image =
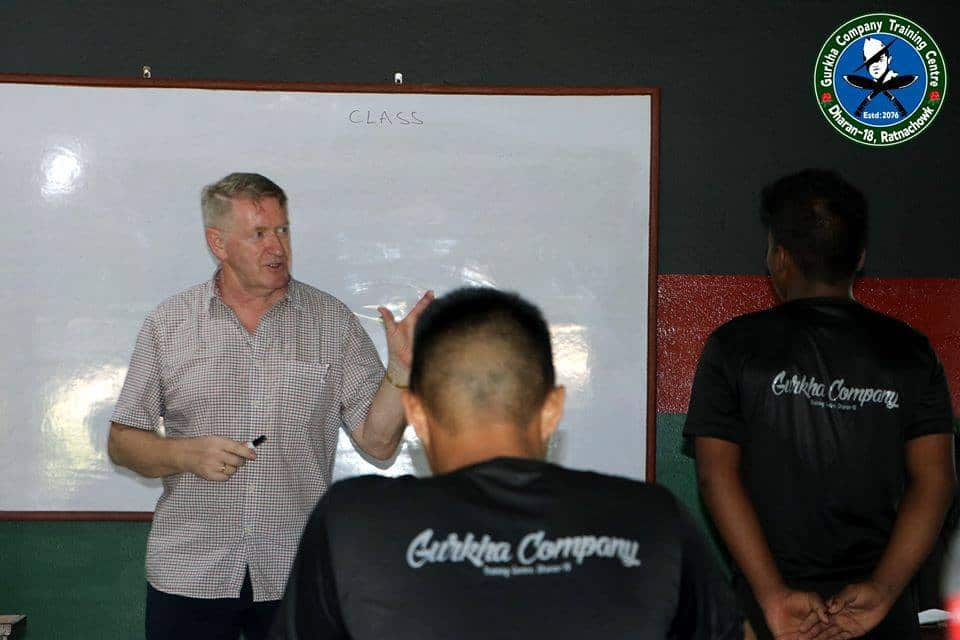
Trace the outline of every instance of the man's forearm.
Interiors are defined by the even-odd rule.
[[[387,460],[395,454],[401,440],[406,423],[401,398],[401,390],[384,378],[373,400],[366,419],[354,435],[358,445],[369,455],[382,460]]]
[[[737,474],[725,471],[716,471],[700,479],[701,493],[720,534],[733,558],[747,579],[758,602],[762,605],[765,598],[783,591],[786,587],[776,566],[753,506],[749,499]]]
[[[765,600],[784,594],[787,588],[775,563],[759,522],[756,511],[747,495],[740,476],[740,446],[734,443],[709,437],[697,437],[695,443],[698,478],[701,494],[728,549],[747,579],[759,604],[764,608]]]
[[[912,466],[920,467],[910,480],[900,504],[890,540],[879,563],[872,576],[873,581],[889,591],[890,596],[895,599],[905,587],[930,551],[940,531],[945,514],[955,490],[956,479],[952,463],[952,444],[946,443],[942,446],[949,449],[949,458],[945,459],[946,454],[937,456],[935,451],[931,456],[918,452]],[[953,438],[946,436],[926,436],[926,438]]]
[[[114,463],[130,469],[143,476],[154,478],[182,472],[179,462],[179,453],[176,441],[162,437],[155,433],[111,422],[108,444],[108,455]]]

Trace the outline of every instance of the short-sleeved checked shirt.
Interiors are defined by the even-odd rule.
[[[370,339],[346,305],[330,295],[291,279],[284,297],[264,315],[252,336],[218,294],[215,277],[162,303],[143,323],[112,421],[145,430],[156,430],[162,416],[166,437],[222,436],[245,442],[266,434],[267,441],[257,449],[257,460],[245,464],[226,482],[211,482],[187,472],[165,477],[148,542],[146,565],[148,581],[160,591],[196,598],[238,597],[248,565],[256,602],[281,598],[307,517],[330,483],[339,430],[344,424],[351,432],[363,423],[383,376],[383,366]]]

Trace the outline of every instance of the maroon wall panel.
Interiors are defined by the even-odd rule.
[[[695,367],[704,342],[713,329],[737,315],[770,307],[777,301],[766,276],[660,275],[658,279],[657,413],[686,413]],[[905,321],[928,336],[944,364],[952,392],[955,412],[960,405],[960,278],[862,278],[855,286],[855,296],[867,306]]]

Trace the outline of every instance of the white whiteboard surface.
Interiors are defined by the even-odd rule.
[[[290,199],[294,277],[334,294],[353,309],[385,358],[385,344],[375,308],[382,303],[403,314],[427,288],[442,293],[463,285],[486,285],[516,291],[542,308],[551,325],[559,383],[567,385],[567,410],[549,458],[567,466],[643,478],[646,458],[650,251],[653,107],[652,95],[509,95],[312,92],[61,86],[0,83],[0,187],[6,210],[0,242],[4,278],[0,290],[0,335],[5,353],[0,370],[0,511],[153,511],[161,485],[113,466],[106,453],[109,418],[125,375],[137,330],[148,313],[166,297],[211,277],[215,266],[204,245],[198,198],[201,187],[233,171],[259,171],[283,186]],[[334,477],[371,472],[394,474],[429,472],[410,428],[392,466],[382,470],[365,463],[342,432]]]

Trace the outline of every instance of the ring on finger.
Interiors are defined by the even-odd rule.
[[[220,472],[225,474],[227,470],[227,466],[226,463],[222,463],[219,470],[220,470]]]

